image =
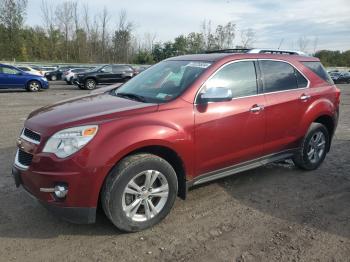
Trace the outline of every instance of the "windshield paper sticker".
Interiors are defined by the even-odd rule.
[[[212,63],[198,62],[190,62],[190,63],[185,66],[188,67],[193,67],[206,68],[210,66],[211,64]]]

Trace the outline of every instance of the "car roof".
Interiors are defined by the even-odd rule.
[[[169,58],[166,60],[171,61],[180,61],[182,60],[199,61],[216,62],[223,59],[230,59],[234,60],[239,59],[269,59],[284,60],[289,61],[287,60],[308,61],[319,61],[319,59],[315,57],[295,54],[291,55],[287,54],[276,54],[254,53],[210,53],[208,54],[199,54],[185,55]]]

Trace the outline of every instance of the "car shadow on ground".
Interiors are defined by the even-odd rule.
[[[292,161],[288,161],[271,164],[230,177],[223,179],[218,182],[228,194],[241,203],[251,208],[275,217],[285,220],[289,223],[312,227],[316,229],[343,237],[350,238],[350,161],[350,153],[349,149],[350,145],[350,141],[336,141],[333,145],[332,150],[320,168],[314,171],[303,171],[295,167]]]

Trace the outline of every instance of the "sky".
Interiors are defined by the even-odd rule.
[[[168,0],[78,0],[80,5],[88,3],[91,13],[98,14],[106,6],[110,16],[110,29],[116,26],[119,12],[123,9],[127,12],[128,21],[133,22],[136,35],[141,39],[146,32],[156,35],[156,41],[164,41],[173,40],[177,35],[193,32],[200,32],[201,24],[204,20],[210,20],[214,26],[219,24],[223,25],[230,21],[236,24],[238,30],[235,44],[240,45],[240,30],[253,29],[256,34],[256,40],[253,47],[267,48],[299,49],[298,39],[303,38],[308,40],[307,51],[311,51],[324,49],[345,51],[350,49],[350,0],[282,0],[278,1],[266,0]],[[33,25],[43,25],[40,10],[41,0],[28,0],[26,24]],[[63,0],[51,0],[53,5],[63,2]]]

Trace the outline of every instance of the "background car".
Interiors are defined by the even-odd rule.
[[[42,66],[38,67],[40,68],[40,71],[43,76],[45,76],[46,73],[53,71],[57,69],[57,67]]]
[[[97,84],[111,84],[121,82],[125,82],[127,81],[137,74],[135,70],[132,66],[123,64],[112,64],[108,65],[104,65],[88,72],[82,73],[77,74],[77,78],[73,83],[82,89],[86,89],[90,90],[95,89]]]
[[[45,77],[49,80],[54,81],[63,79],[62,78],[62,76],[64,72],[71,69],[70,65],[69,67],[60,67],[53,71],[52,71],[45,73]]]
[[[42,76],[31,74],[21,70],[13,66],[2,64],[0,64],[0,89],[22,88],[32,92],[36,92],[42,90],[40,89],[45,89],[50,88],[47,79]]]
[[[93,68],[73,68],[68,70],[63,73],[63,80],[65,80],[67,84],[71,85],[72,84],[76,74],[79,73],[85,72],[92,69]]]
[[[333,79],[332,77],[333,80],[336,84],[347,83],[349,84],[350,82],[350,72],[341,72],[337,77]]]
[[[32,67],[24,65],[20,65],[18,66],[17,67],[17,68],[28,73],[40,76],[42,76],[41,72],[39,70],[35,69]]]

